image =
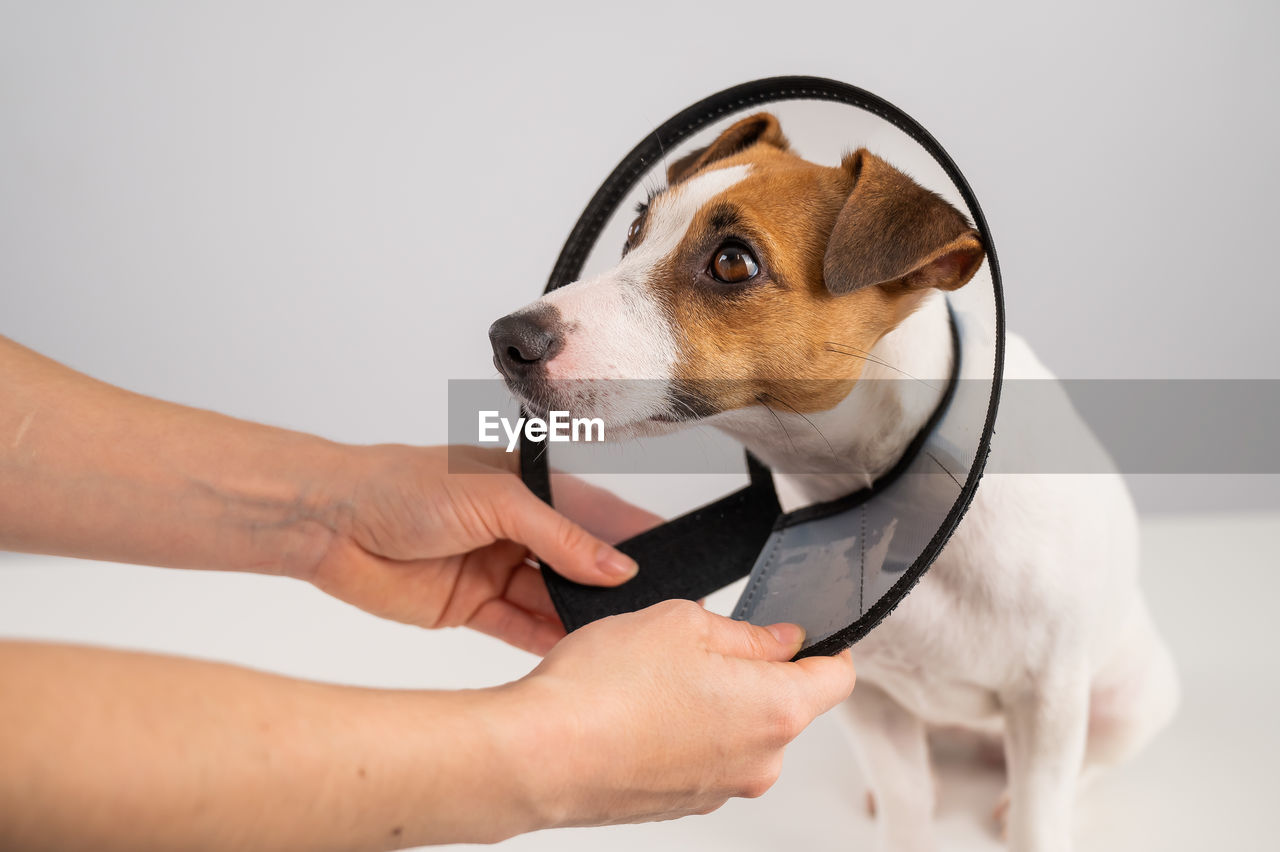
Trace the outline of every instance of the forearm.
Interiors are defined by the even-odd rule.
[[[508,688],[450,693],[365,690],[303,682],[227,666],[148,655],[65,646],[7,642],[0,646],[0,847],[67,849],[384,849],[440,842],[491,841],[540,826],[525,775],[510,744],[520,723]]]
[[[342,496],[331,488],[343,469],[348,449],[321,439],[147,398],[93,380],[0,337],[0,548],[161,565],[286,573],[303,572],[321,556],[343,512]]]

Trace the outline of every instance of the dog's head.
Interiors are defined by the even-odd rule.
[[[667,187],[642,204],[629,230],[619,263],[599,276],[563,287],[493,324],[490,331],[496,365],[513,391],[535,410],[559,409],[603,418],[611,430],[641,434],[667,431],[675,424],[774,400],[799,413],[826,410],[836,405],[856,383],[866,361],[849,353],[866,351],[910,314],[930,289],[953,290],[965,284],[979,268],[985,253],[976,233],[959,211],[868,150],[858,149],[833,168],[809,163],[792,152],[775,116],[763,112],[734,123],[711,144],[670,164]]]

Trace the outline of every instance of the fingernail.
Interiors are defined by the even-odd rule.
[[[602,546],[598,552],[597,559],[597,564],[601,571],[608,576],[623,579],[629,579],[637,573],[638,565],[634,560],[608,546]]]
[[[789,646],[793,645],[797,646],[801,644],[805,636],[805,632],[803,628],[798,625],[791,623],[778,623],[765,627],[781,644]]]

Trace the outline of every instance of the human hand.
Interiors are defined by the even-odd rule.
[[[532,769],[528,795],[543,827],[651,821],[713,811],[732,796],[761,796],[778,778],[785,746],[815,718],[848,696],[856,680],[849,652],[788,662],[801,646],[803,631],[791,624],[760,627],[715,615],[688,601],[667,601],[637,612],[603,619],[581,628],[558,644],[531,674],[510,687],[511,741],[502,745]]]
[[[282,574],[310,580],[323,590],[375,614],[428,627],[467,625],[534,652],[544,652],[564,633],[539,575],[525,560],[531,550],[576,581],[607,585],[623,582],[636,565],[594,536],[620,541],[658,522],[658,518],[571,477],[556,477],[558,502],[591,530],[572,523],[531,494],[514,475],[515,455],[475,448],[356,447],[132,394],[82,375],[0,336],[0,433],[17,436],[0,444],[0,548],[151,565]]]
[[[357,449],[333,501],[340,507],[329,546],[303,576],[324,591],[379,616],[431,628],[465,625],[537,654],[545,653],[565,634],[539,571],[527,559],[534,552],[570,579],[596,585],[616,585],[635,575],[635,562],[603,542],[623,540],[656,524],[661,519],[572,476],[556,476],[557,503],[591,529],[586,529],[540,501],[515,475],[516,455],[477,448],[385,445]]]

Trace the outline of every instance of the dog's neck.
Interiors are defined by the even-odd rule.
[[[838,405],[827,411],[803,415],[773,406],[771,411],[759,406],[718,415],[712,422],[744,445],[778,474],[779,495],[785,509],[836,498],[866,486],[894,466],[941,401],[951,373],[953,356],[948,311],[943,294],[933,291],[916,310],[873,346],[857,384]]]

